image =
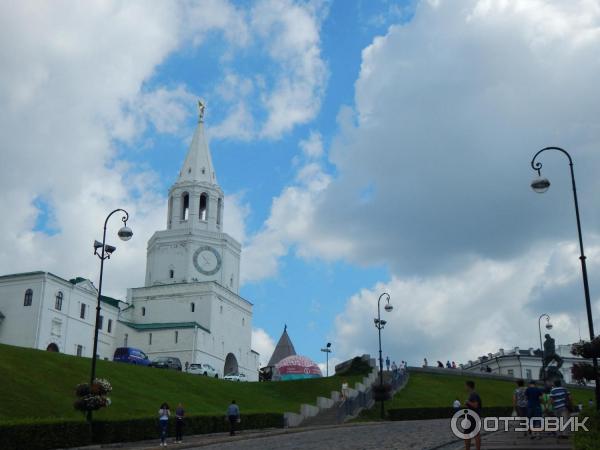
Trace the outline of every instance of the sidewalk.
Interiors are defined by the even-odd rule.
[[[320,426],[293,428],[276,428],[260,430],[244,430],[236,432],[236,436],[230,436],[228,432],[220,433],[185,436],[183,442],[179,444],[175,444],[173,435],[167,438],[168,448],[177,449],[185,449],[201,447],[218,444],[249,440],[282,435],[308,432],[316,430],[345,427],[358,427],[370,425],[367,423],[355,423],[353,424],[345,424],[325,426]],[[160,440],[157,433],[157,439],[133,442],[105,444],[71,448],[69,450],[122,449],[149,450],[159,450],[165,447],[160,447]]]

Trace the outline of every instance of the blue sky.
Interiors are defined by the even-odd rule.
[[[196,123],[196,98],[207,100],[206,126],[219,182],[226,194],[225,229],[243,243],[242,294],[255,305],[253,346],[266,358],[286,323],[298,351],[322,363],[320,347],[330,340],[338,360],[376,351],[377,337],[372,321],[380,293],[389,291],[394,307],[384,334],[384,352],[417,365],[423,358],[465,361],[498,349],[537,346],[537,318],[543,311],[551,315],[558,344],[567,344],[579,338],[580,324],[586,324],[568,171],[560,155],[544,155],[544,172],[553,185],[542,197],[529,190],[531,155],[547,144],[568,147],[575,161],[596,324],[600,313],[600,214],[593,206],[600,192],[599,90],[600,1],[522,0],[515,2],[480,0],[347,1],[293,0],[154,2],[109,0],[81,7],[70,1],[36,4],[34,15],[28,2],[0,4],[0,57],[4,67],[0,75],[0,185],[3,220],[0,224],[0,274],[43,269],[68,278],[78,275],[97,280],[97,263],[88,250],[107,212],[120,205],[131,211],[135,238],[119,249],[106,268],[106,293],[123,299],[127,288],[144,283],[146,242],[154,231],[165,228],[166,195],[181,165]]]

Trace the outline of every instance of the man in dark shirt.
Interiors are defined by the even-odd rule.
[[[475,390],[475,383],[472,381],[466,381],[465,385],[468,395],[467,401],[465,402],[465,406],[469,409],[474,411],[481,417],[482,403],[481,399],[479,395]],[[476,450],[480,450],[481,446],[481,435],[478,433],[475,437]],[[470,450],[471,444],[471,439],[465,439],[465,450]]]
[[[528,387],[525,392],[527,399],[527,416],[530,421],[529,425],[537,428],[541,427],[542,414],[541,403],[541,398],[543,394],[543,391],[537,387],[535,381],[531,380]],[[529,429],[529,434],[532,434],[531,429]],[[533,417],[536,420],[532,420]]]

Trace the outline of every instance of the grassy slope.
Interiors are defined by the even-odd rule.
[[[113,402],[110,407],[96,413],[95,417],[113,419],[128,417],[146,417],[154,415],[162,402],[166,401],[173,407],[180,401],[184,403],[188,414],[223,414],[230,401],[235,398],[243,413],[298,411],[301,403],[314,403],[317,396],[322,395],[329,396],[331,390],[339,390],[341,381],[338,377],[273,383],[236,383],[171,371],[153,369],[99,360],[96,376],[109,379],[114,388],[110,396]],[[0,397],[8,408],[0,408],[0,422],[28,418],[82,418],[81,414],[73,410],[74,388],[78,383],[87,381],[90,369],[90,359],[4,345],[0,345]],[[358,381],[359,377],[349,377],[348,381]]]
[[[412,373],[407,386],[394,397],[391,401],[386,404],[386,408],[447,407],[451,407],[453,401],[457,398],[463,403],[466,398],[464,383],[470,378],[466,376],[442,375],[418,373]],[[512,393],[516,387],[515,382],[472,378],[476,385],[476,390],[481,395],[483,406],[512,406]],[[580,402],[586,405],[588,400],[593,396],[593,391],[581,389],[570,389],[576,404]]]

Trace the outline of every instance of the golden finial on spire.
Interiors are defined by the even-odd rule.
[[[202,123],[204,121],[205,107],[206,106],[204,101],[201,99],[199,99],[198,102],[199,116],[198,120]]]

